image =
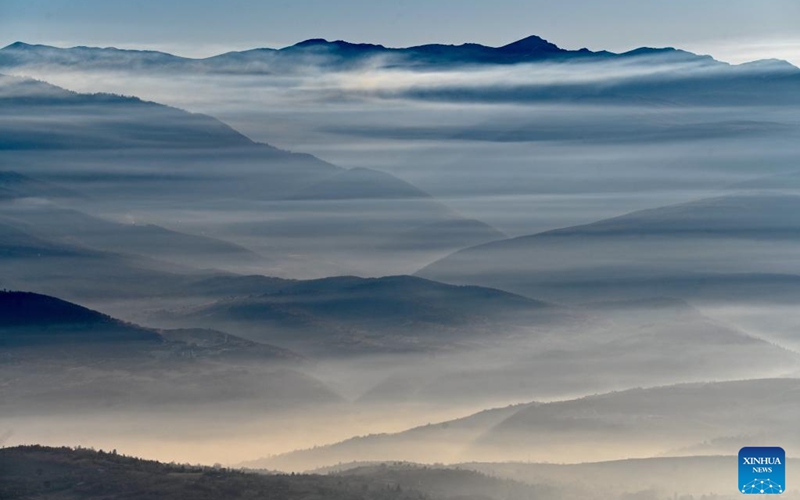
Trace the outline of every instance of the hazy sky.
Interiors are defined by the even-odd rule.
[[[394,0],[390,2],[359,0],[283,0],[261,1],[231,0],[174,0],[1,0],[0,5],[0,45],[17,41],[70,46],[78,44],[162,49],[183,55],[198,56],[259,46],[278,47],[317,37],[402,46],[433,42],[450,43],[475,42],[498,46],[535,33],[567,49],[584,47],[621,51],[640,46],[675,46],[734,62],[771,57],[784,58],[800,65],[800,2],[793,0],[673,0],[661,2],[636,0],[491,0]]]

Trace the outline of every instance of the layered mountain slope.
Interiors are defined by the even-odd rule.
[[[441,357],[438,363],[413,365],[403,369],[395,369],[363,394],[359,401],[364,404],[385,404],[401,401],[411,404],[438,402],[453,405],[480,402],[486,407],[528,400],[552,400],[643,385],[650,386],[683,382],[738,379],[744,371],[754,377],[773,377],[796,373],[800,359],[797,354],[785,348],[711,320],[683,302],[671,299],[657,299],[622,303],[603,303],[581,310],[587,319],[579,323],[568,323],[519,335],[496,350],[486,350],[452,359]]]
[[[635,389],[523,409],[489,430],[474,444],[476,453],[504,452],[519,457],[537,455],[547,450],[564,458],[580,450],[595,449],[599,455],[614,456],[613,443],[623,440],[633,447],[627,453],[641,456],[681,452],[684,447],[695,446],[694,453],[734,453],[749,440],[765,438],[765,429],[785,429],[797,412],[795,399],[800,389],[797,379],[756,379],[730,382],[693,384],[643,389]],[[531,449],[533,444],[539,447],[538,452]]]
[[[0,344],[6,347],[22,345],[85,343],[144,342],[151,345],[159,344],[164,340],[156,332],[125,323],[86,308],[51,297],[32,293],[18,292],[0,292]]]
[[[55,297],[30,292],[10,291],[0,291],[0,327],[2,347],[14,350],[8,353],[34,353],[41,347],[43,354],[51,354],[46,350],[53,345],[66,350],[61,353],[68,357],[79,354],[84,347],[91,348],[94,353],[98,352],[95,348],[115,348],[113,344],[125,343],[125,347],[115,350],[114,355],[121,358],[129,357],[133,359],[149,353],[166,353],[171,357],[183,357],[224,359],[228,357],[257,360],[262,362],[281,361],[302,362],[302,357],[291,351],[266,344],[254,342],[219,331],[207,329],[155,329],[142,327]]]
[[[0,202],[0,222],[30,234],[59,243],[82,246],[87,248],[124,254],[134,254],[172,262],[185,266],[208,267],[218,267],[224,269],[234,269],[246,267],[268,267],[269,260],[241,246],[211,237],[183,233],[152,224],[120,223],[92,216],[75,209],[66,208],[39,198],[18,197],[11,203]]]
[[[250,287],[247,278],[229,278],[228,283],[241,281],[243,289],[254,294],[220,301],[203,307],[159,315],[156,320],[189,326],[211,325],[268,341],[288,343],[295,348],[324,355],[372,352],[434,351],[500,341],[521,332],[544,331],[575,324],[581,317],[572,311],[497,290],[468,286],[453,286],[408,276],[395,276],[379,278],[337,277],[318,280],[298,281],[262,280],[262,286]]]
[[[452,250],[494,239],[496,235],[490,227],[459,226],[465,218],[414,186],[391,175],[371,169],[342,169],[305,154],[293,153],[255,142],[213,118],[129,97],[104,94],[79,94],[34,80],[0,76],[0,145],[5,150],[0,166],[86,194],[77,206],[89,214],[112,213],[118,217],[135,217],[138,211],[144,212],[142,219],[172,222],[188,214],[190,219],[182,224],[181,232],[202,234],[230,241],[276,258],[274,272],[309,277],[349,273],[368,274],[405,273]],[[452,224],[450,231],[426,247],[410,249],[401,241],[404,234],[435,224]],[[141,249],[160,248],[158,234],[143,234]],[[135,230],[145,233],[159,232],[155,227]],[[362,249],[372,249],[375,256],[362,255]],[[264,272],[253,263],[249,271]],[[241,252],[232,262],[246,260]],[[118,251],[117,245],[100,247]],[[215,267],[212,260],[202,266]]]
[[[145,297],[157,294],[159,290],[164,290],[217,273],[200,273],[190,268],[140,256],[97,250],[69,241],[58,241],[34,235],[0,220],[0,272],[0,286],[9,289],[26,289],[64,297],[68,299],[89,298],[99,299]]]
[[[0,122],[0,145],[5,150],[59,150],[151,148],[203,148],[256,146],[253,142],[221,122],[206,115],[194,114],[132,97],[107,94],[79,94],[39,81],[0,75],[0,103],[5,119]],[[53,115],[52,111],[72,117],[70,126],[60,122],[58,114]],[[27,116],[25,121],[11,121],[14,115]]]
[[[641,211],[584,225],[494,242],[460,251],[428,266],[419,272],[420,276],[447,282],[479,284],[552,300],[585,301],[664,296],[719,299],[794,300],[798,297],[800,268],[795,257],[800,247],[800,197],[792,195],[736,194],[677,205]]]
[[[518,406],[484,412],[467,418],[415,428],[400,433],[359,437],[328,446],[290,453],[245,464],[251,467],[277,468],[283,470],[304,470],[351,461],[380,461],[403,460],[431,463],[437,462],[452,463],[474,460],[500,462],[506,461],[581,462],[667,454],[687,455],[686,446],[696,445],[693,454],[733,454],[749,442],[766,439],[775,432],[790,432],[798,412],[794,400],[800,388],[799,379],[757,379],[755,380],[677,385],[615,392],[571,400]]]
[[[400,433],[371,435],[352,438],[336,444],[316,448],[312,450],[301,450],[273,457],[243,463],[242,466],[256,469],[261,468],[291,471],[310,470],[326,466],[354,461],[415,461],[423,463],[448,463],[456,459],[463,448],[481,436],[485,431],[509,417],[528,405],[515,405],[502,408],[489,409],[460,419],[418,427]]]
[[[0,388],[3,416],[46,414],[52,411],[74,413],[121,410],[141,412],[184,406],[211,406],[222,403],[241,405],[271,411],[308,405],[337,403],[341,398],[319,381],[303,373],[303,358],[288,350],[239,338],[222,332],[207,330],[155,330],[120,321],[92,310],[52,297],[26,292],[0,292],[0,349],[4,362],[0,368],[5,383]]]
[[[260,199],[285,197],[291,192],[335,174],[342,170],[309,155],[291,153],[253,141],[214,118],[130,97],[106,94],[78,94],[43,82],[0,75],[0,107],[3,111],[0,121],[0,145],[4,150],[3,165],[25,174],[36,172],[41,180],[54,180],[64,186],[90,195],[95,201],[161,199],[168,196],[186,202],[190,193],[205,199],[236,196]],[[253,178],[260,180],[253,186]],[[239,175],[230,175],[232,169]]]

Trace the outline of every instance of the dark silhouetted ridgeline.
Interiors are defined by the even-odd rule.
[[[473,471],[413,466],[392,467],[382,466],[358,468],[332,475],[256,473],[227,468],[172,463],[168,464],[89,449],[56,448],[35,445],[0,449],[0,498],[7,500],[28,498],[47,499],[179,499],[210,500],[224,499],[305,500],[320,499],[341,500],[412,500],[445,499],[501,500],[508,499],[529,500],[545,498],[546,489],[507,480],[493,478]]]
[[[7,500],[28,498],[53,499],[105,499],[109,498],[222,500],[235,498],[284,500],[325,498],[332,499],[418,499],[426,497],[417,492],[388,487],[357,477],[347,480],[341,478],[310,475],[269,475],[250,473],[222,468],[169,464],[84,449],[56,448],[37,446],[26,446],[0,450],[0,497]]]
[[[177,405],[213,405],[223,403],[253,404],[260,409],[278,410],[299,405],[320,405],[339,402],[340,397],[320,381],[302,372],[305,362],[304,358],[286,349],[241,338],[219,331],[203,329],[157,330],[121,321],[84,307],[52,297],[33,293],[0,291],[0,369],[0,379],[11,381],[0,386],[0,412],[5,416],[60,411],[92,413],[98,409],[124,408],[128,411],[144,408],[169,407]]]
[[[778,103],[796,102],[796,91],[800,78],[800,69],[782,60],[763,60],[745,64],[732,65],[701,55],[670,47],[659,48],[643,47],[622,53],[583,49],[567,50],[534,35],[500,47],[490,47],[472,43],[457,45],[432,44],[401,48],[391,48],[381,45],[310,39],[282,49],[259,48],[222,54],[204,59],[188,59],[158,52],[88,47],[61,48],[17,42],[0,49],[0,70],[22,72],[29,68],[34,70],[67,68],[85,71],[128,71],[132,70],[184,74],[256,75],[263,76],[361,70],[378,68],[395,70],[440,71],[504,66],[521,64],[566,67],[589,73],[604,69],[637,67],[654,71],[614,81],[607,85],[579,82],[472,87],[460,86],[413,89],[402,95],[410,98],[452,101],[570,101],[613,103],[661,102],[703,104]]]

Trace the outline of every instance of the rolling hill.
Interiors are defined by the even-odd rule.
[[[125,323],[89,309],[51,297],[32,293],[18,292],[0,292],[0,329],[2,333],[0,345],[7,347],[23,345],[46,345],[52,343],[56,344],[133,342],[154,345],[160,344],[164,339],[155,332]]]
[[[210,325],[265,341],[285,343],[294,349],[321,355],[391,352],[425,352],[501,341],[521,332],[555,329],[580,320],[580,314],[541,302],[492,289],[468,286],[453,286],[408,276],[392,276],[379,278],[339,277],[303,281],[263,279],[260,285],[253,286],[254,278],[228,278],[228,283],[240,282],[249,295],[226,299],[204,306],[157,315],[152,320],[182,326]]]
[[[317,359],[349,358],[353,370],[372,381],[356,393],[358,404],[366,407],[400,403],[414,405],[496,405],[541,398],[561,398],[642,385],[736,379],[743,369],[762,378],[794,373],[800,360],[793,351],[711,319],[682,300],[663,298],[589,304],[576,309],[561,308],[490,289],[472,286],[458,287],[400,276],[375,279],[344,277],[305,281],[283,281],[270,278],[216,278],[196,284],[196,290],[219,290],[221,299],[208,305],[157,312],[147,321],[181,327],[208,325],[261,341],[282,345]],[[402,362],[387,370],[380,365],[369,368],[370,355],[403,354]],[[237,287],[250,295],[235,297]],[[426,357],[435,354],[438,362],[430,363]]]
[[[741,381],[687,384],[621,391],[550,403],[534,403],[483,412],[466,418],[419,427],[399,433],[358,437],[332,445],[299,451],[246,463],[247,467],[260,467],[284,470],[306,470],[348,462],[379,462],[401,460],[425,463],[440,462],[454,464],[472,461],[489,462],[531,462],[570,463],[668,455],[734,455],[741,446],[770,439],[776,431],[787,437],[798,414],[794,399],[800,387],[799,379],[754,379]],[[784,438],[784,446],[794,445],[794,438]]]
[[[457,252],[422,269],[417,275],[446,282],[490,286],[542,299],[570,302],[668,296],[685,298],[792,301],[798,298],[798,275],[800,270],[794,258],[800,243],[800,197],[793,195],[777,195],[745,193],[700,200],[688,203],[640,211],[589,224],[493,242]]]
[[[0,496],[9,500],[35,497],[44,499],[69,498],[99,499],[122,493],[131,498],[192,498],[201,500],[248,499],[309,500],[319,498],[350,500],[439,500],[471,498],[476,500],[535,499],[546,493],[551,495],[555,492],[549,487],[536,487],[513,481],[494,478],[474,471],[458,471],[441,468],[363,468],[332,475],[260,473],[246,472],[220,467],[156,462],[117,454],[116,450],[109,452],[79,449],[31,446],[0,449]]]
[[[764,426],[768,425],[770,429],[785,429],[796,410],[794,398],[799,388],[797,379],[753,379],[729,382],[692,384],[643,389],[635,389],[523,409],[489,430],[473,444],[473,451],[482,453],[503,452],[519,457],[541,454],[546,450],[564,458],[590,446],[600,455],[614,456],[615,452],[612,443],[623,439],[632,445],[630,453],[642,456],[665,454],[682,454],[682,448],[692,446],[695,454],[733,454],[748,441],[769,439]],[[574,444],[567,446],[565,436]],[[535,452],[531,447],[534,443],[539,448]]]
[[[201,234],[208,239],[168,247],[215,250],[223,239],[237,246],[227,245],[225,249],[231,258],[204,259],[193,263],[204,267],[225,267],[220,262],[247,264],[249,272],[264,272],[265,263],[254,255],[246,256],[241,246],[274,259],[269,270],[275,274],[312,277],[351,273],[366,274],[406,273],[453,250],[497,238],[491,226],[459,225],[466,218],[412,185],[390,174],[367,168],[343,169],[306,154],[288,152],[250,139],[212,117],[130,97],[106,94],[79,94],[39,81],[0,75],[0,145],[5,153],[0,160],[0,167],[86,195],[69,207],[91,215],[142,220],[137,228],[125,228],[126,233],[139,232],[135,240],[110,242],[102,231],[102,248],[116,250],[132,241],[141,241],[129,251],[154,255],[148,248],[164,250],[166,240],[190,239],[175,233]],[[449,232],[426,247],[409,249],[402,236],[435,224],[450,224]],[[155,226],[172,223],[181,219],[181,229],[172,227],[169,235]],[[60,232],[80,231],[66,222]],[[374,256],[364,255],[364,249],[373,249]],[[12,194],[4,187],[0,194]]]
[[[601,497],[612,498],[616,495],[622,497],[667,498],[677,496],[718,496],[722,498],[734,498],[737,472],[735,466],[737,458],[731,455],[713,455],[709,456],[680,456],[569,464],[527,463],[468,463],[452,466],[461,469],[474,470],[493,476],[534,484],[548,485],[557,490],[567,491],[584,498]],[[787,484],[797,484],[797,470],[787,471]],[[704,471],[702,475],[696,473],[699,469]],[[797,491],[791,491],[790,495],[797,495]]]
[[[730,499],[736,498],[736,456],[728,455],[663,457],[568,464],[511,462],[502,463],[476,462],[433,467],[409,463],[350,463],[319,469],[315,473],[359,474],[378,473],[388,476],[412,475],[419,469],[437,470],[444,467],[456,471],[477,471],[497,478],[508,479],[547,488],[547,498],[637,498],[660,499],[703,496]],[[787,472],[787,484],[797,484],[798,473],[793,470]],[[799,493],[793,488],[784,494],[795,496]],[[696,474],[701,469],[704,474]]]
[[[0,291],[0,353],[4,360],[0,370],[5,383],[0,387],[1,405],[4,416],[45,414],[50,411],[62,411],[66,414],[123,409],[134,412],[154,411],[160,408],[206,406],[221,403],[245,405],[271,411],[313,404],[322,405],[340,402],[340,398],[321,382],[304,373],[304,359],[291,351],[212,330],[157,330],[126,323],[89,309],[52,297],[32,293]]]
[[[722,499],[735,498],[735,456],[678,457],[569,465],[506,463],[466,463],[451,467],[421,465],[409,463],[351,464],[309,474],[283,474],[266,471],[257,472],[187,464],[168,464],[122,455],[114,451],[49,447],[32,445],[7,448],[0,451],[0,492],[8,499],[27,498],[34,494],[39,498],[105,498],[122,490],[126,495],[137,498],[152,498],[247,499],[252,498],[311,499],[324,495],[329,498],[379,500],[458,499],[493,500],[549,498],[559,500],[582,498],[620,500],[630,498],[666,499],[678,495],[712,495]],[[794,485],[795,473],[789,468],[789,483]],[[783,495],[795,499],[796,493],[792,488]],[[705,471],[701,478],[695,473],[698,469]]]
[[[70,299],[125,299],[152,296],[155,291],[173,288],[180,284],[202,279],[218,273],[201,273],[193,269],[136,255],[125,255],[112,252],[97,250],[71,242],[57,241],[36,236],[0,220],[0,271],[0,286],[9,289],[26,289]]]
[[[417,427],[401,433],[360,436],[333,445],[317,447],[312,450],[301,450],[274,457],[266,458],[239,464],[244,467],[253,469],[308,470],[354,461],[359,462],[405,461],[425,463],[450,463],[457,460],[461,449],[482,435],[486,430],[496,425],[515,413],[528,404],[490,409],[462,418],[442,423]]]
[[[480,351],[475,355],[395,370],[361,395],[362,403],[386,404],[401,401],[411,404],[423,402],[457,403],[480,402],[487,406],[537,399],[545,400],[560,399],[637,386],[650,386],[688,382],[738,379],[743,369],[755,377],[774,377],[794,373],[800,360],[795,352],[712,320],[684,302],[672,299],[660,299],[620,303],[605,303],[582,309],[585,320],[518,337],[497,345],[497,350]]]
[[[238,245],[212,237],[183,233],[152,224],[121,223],[89,215],[76,209],[67,208],[39,199],[28,201],[27,197],[15,199],[13,203],[0,203],[0,222],[31,235],[59,243],[121,254],[140,255],[164,261],[174,262],[176,266],[215,267],[228,270],[261,268],[266,269],[270,264],[269,259]],[[22,175],[17,178],[31,179]]]
[[[38,348],[46,355],[50,347],[59,347],[66,356],[79,355],[84,348],[92,350],[93,354],[106,347],[114,349],[113,354],[119,358],[166,354],[173,357],[250,359],[262,362],[282,361],[293,362],[303,361],[302,357],[291,351],[266,344],[250,341],[221,331],[206,329],[153,329],[122,321],[91,309],[53,297],[30,292],[10,291],[0,291],[0,347],[14,350],[7,353],[35,354]],[[117,344],[125,346],[118,348],[113,345]]]

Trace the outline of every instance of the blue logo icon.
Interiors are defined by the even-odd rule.
[[[739,491],[744,494],[780,494],[784,492],[786,487],[785,459],[785,451],[779,447],[744,447],[739,452],[738,458],[739,462],[739,472],[738,476]]]

